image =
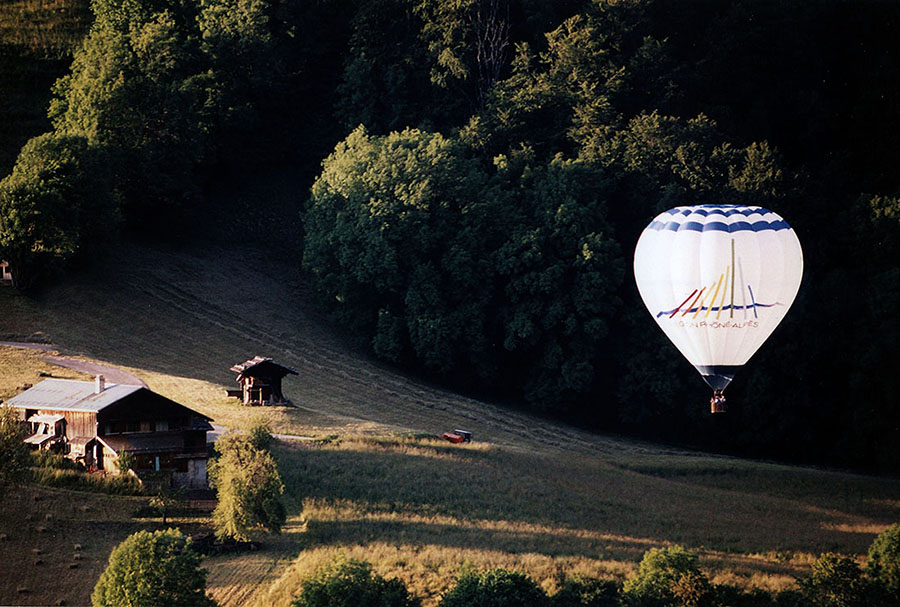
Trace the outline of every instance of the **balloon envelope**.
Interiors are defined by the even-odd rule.
[[[673,208],[657,216],[641,234],[634,254],[634,272],[638,289],[645,304],[662,330],[714,390],[722,390],[773,331],[788,311],[799,289],[803,267],[802,251],[795,231],[778,215],[761,207],[732,205],[699,205]]]

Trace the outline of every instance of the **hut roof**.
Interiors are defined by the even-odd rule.
[[[275,367],[284,375],[291,374],[298,375],[298,372],[294,369],[281,364],[268,357],[257,356],[242,363],[236,364],[230,368],[230,370],[241,375],[247,374],[247,372],[263,365]]]

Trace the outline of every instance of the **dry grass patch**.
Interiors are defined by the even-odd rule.
[[[397,544],[373,542],[365,544],[350,544],[333,547],[319,547],[305,550],[266,592],[258,594],[253,605],[277,607],[288,607],[301,588],[302,581],[314,573],[318,568],[340,555],[372,563],[375,573],[384,577],[401,579],[413,594],[423,598],[423,607],[432,607],[438,604],[440,598],[452,585],[455,579],[464,568],[483,569],[501,567],[525,572],[541,585],[548,593],[554,593],[561,576],[567,574],[579,574],[597,577],[622,579],[636,567],[636,563],[580,557],[555,557],[537,553],[510,554],[499,550],[452,548],[437,545]]]
[[[42,380],[42,373],[58,378],[71,379],[90,379],[90,377],[82,373],[61,368],[46,361],[45,358],[54,353],[41,350],[22,349],[4,346],[0,346],[0,401],[7,400],[18,393],[18,388],[26,384],[35,384]]]

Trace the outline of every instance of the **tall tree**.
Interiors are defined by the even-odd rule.
[[[197,187],[193,176],[194,164],[203,154],[199,115],[203,97],[198,74],[199,58],[195,31],[191,29],[190,11],[178,1],[141,3],[130,0],[107,0],[94,4],[95,22],[84,43],[75,56],[70,73],[56,83],[50,113],[55,129],[61,134],[83,136],[92,144],[106,147],[117,161],[116,176],[124,197],[125,217],[129,226],[143,228],[174,224],[171,220],[183,203],[197,194]]]
[[[90,145],[84,137],[46,134],[31,140],[23,147],[11,174],[0,183],[0,254],[9,262],[15,287],[28,290],[44,276],[50,275],[80,251],[97,251],[110,242],[118,227],[118,200],[108,166],[108,158],[103,149]]]
[[[221,436],[215,446],[218,456],[210,462],[209,471],[210,483],[217,493],[218,502],[213,513],[213,523],[217,536],[221,539],[249,540],[249,535],[253,530],[262,529],[271,533],[279,533],[286,519],[286,514],[281,498],[284,488],[275,460],[267,449],[262,448],[249,436],[234,433]]]

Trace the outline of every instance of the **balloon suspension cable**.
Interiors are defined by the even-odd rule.
[[[711,413],[723,413],[727,411],[727,405],[723,390],[717,388],[714,392],[710,402]]]

